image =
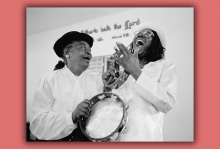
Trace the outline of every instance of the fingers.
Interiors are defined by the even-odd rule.
[[[128,57],[129,53],[129,51],[127,49],[122,43],[116,42],[116,44],[118,47],[121,53],[126,57]],[[116,52],[117,52],[117,51],[116,50]]]
[[[110,69],[106,71],[107,72],[103,74],[102,80],[104,85],[105,85],[110,82],[111,82],[111,81],[115,76],[115,70],[111,69]]]
[[[83,109],[81,108],[86,109],[90,111],[90,107],[92,106],[88,103],[80,103],[80,104],[79,108],[81,109]]]
[[[114,70],[114,68],[112,64],[111,65],[110,63],[109,68],[108,70],[111,71],[109,70]]]
[[[90,103],[91,105],[90,100],[86,99],[82,101],[82,103],[86,103],[90,105]]]
[[[118,48],[114,46],[114,48],[118,56],[122,55],[123,54],[119,51],[121,50],[116,49]]]
[[[107,77],[114,76],[115,74],[115,69],[110,67],[107,71]]]
[[[114,57],[115,60],[119,65],[124,66],[123,61],[124,60],[118,57]]]
[[[111,76],[115,76],[115,73],[113,69],[109,69],[109,73]]]
[[[134,56],[137,57],[138,57],[139,48],[135,48],[134,51]]]
[[[90,100],[86,99],[84,100],[79,104],[82,104],[82,107],[86,108],[90,108],[88,109],[90,110],[92,104],[91,104]]]
[[[83,111],[79,109],[78,109],[75,111],[77,119],[81,117],[89,117],[90,113],[91,112],[85,111]]]
[[[112,70],[111,68],[107,70],[102,76],[103,81],[107,81],[111,76],[115,76],[114,70]]]
[[[88,117],[90,113],[91,109],[91,104],[89,100],[87,99],[85,99],[85,100],[78,104],[76,111],[77,109],[77,115],[82,116]]]
[[[80,116],[86,117],[89,117],[90,113],[91,112],[85,111],[78,111],[77,114],[78,119]]]

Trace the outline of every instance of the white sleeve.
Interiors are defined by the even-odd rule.
[[[61,139],[69,135],[76,127],[76,126],[72,121],[72,112],[68,113],[67,111],[63,111],[58,113],[51,110],[54,103],[54,99],[52,93],[53,83],[51,83],[55,80],[50,76],[45,76],[40,79],[38,83],[36,91],[33,98],[32,109],[30,127],[31,132],[39,139],[44,140],[54,140]]]
[[[102,93],[103,91],[104,85],[101,77],[99,76],[95,76],[95,80],[97,88],[98,93]]]
[[[163,66],[161,73],[161,75],[159,81],[154,81],[149,78],[144,72],[142,72],[135,84],[133,88],[135,91],[145,99],[151,103],[160,111],[164,113],[166,113],[172,109],[176,102],[176,93],[177,85],[176,66],[171,62],[166,62]]]

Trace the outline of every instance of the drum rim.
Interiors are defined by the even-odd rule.
[[[120,75],[113,83],[109,84],[105,84],[105,87],[110,87],[108,88],[115,89],[112,87],[114,87],[114,85],[118,83],[122,77],[122,76],[127,75],[124,79],[121,84],[117,84],[119,85],[115,87],[117,88],[114,88],[116,89],[120,87],[128,78],[129,77],[129,73],[125,72],[127,71],[122,71],[122,73]]]
[[[107,139],[114,135],[122,126],[121,126],[123,121],[126,117],[124,116],[127,116],[126,111],[127,113],[125,105],[123,101],[117,94],[110,92],[103,92],[101,93],[100,93],[94,96],[89,100],[91,100],[96,97],[102,94],[109,94],[117,96],[121,103],[122,103],[123,109],[123,115],[121,120],[118,126],[115,130],[116,131],[114,131],[109,135],[105,137],[101,138],[95,138],[91,137],[87,134],[86,130],[82,128],[82,123],[83,122],[79,121],[79,125],[82,132],[86,137],[93,141],[98,141]],[[99,102],[98,100],[97,104]],[[94,103],[93,107],[95,105]]]

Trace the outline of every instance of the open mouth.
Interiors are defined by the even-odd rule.
[[[89,56],[84,56],[83,59],[87,61],[90,61],[91,59],[91,57]]]
[[[139,39],[135,41],[136,46],[139,47],[144,45],[144,41]]]

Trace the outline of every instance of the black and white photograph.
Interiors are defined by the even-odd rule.
[[[194,142],[194,7],[189,7],[26,7],[26,142],[49,142],[53,141],[74,142]]]

